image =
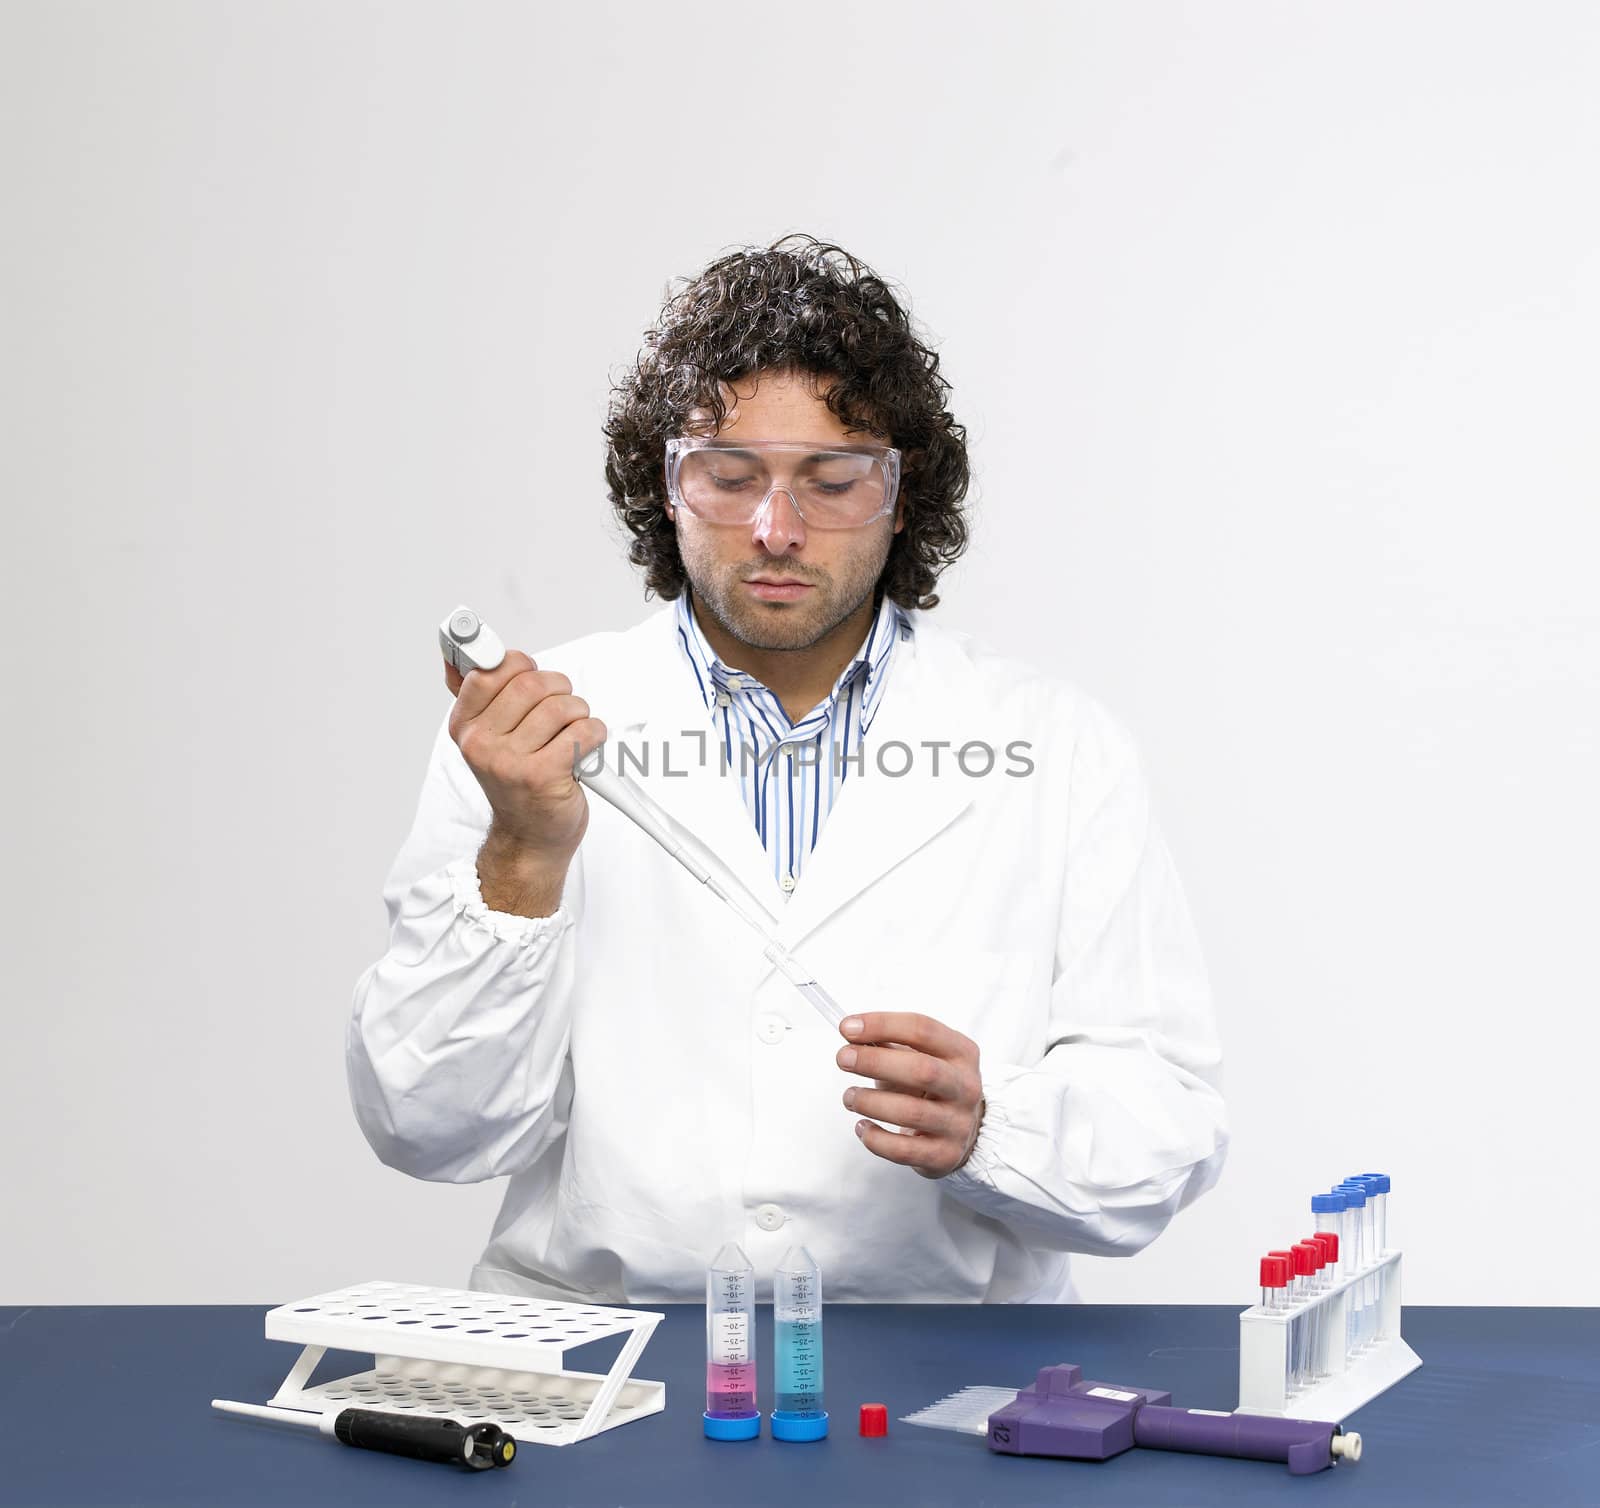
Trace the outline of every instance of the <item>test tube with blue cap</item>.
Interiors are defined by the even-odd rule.
[[[1377,1226],[1377,1191],[1376,1175],[1354,1175],[1342,1181],[1340,1187],[1359,1187],[1364,1195],[1362,1222],[1362,1242],[1364,1261],[1368,1264],[1376,1263],[1381,1255],[1381,1248]]]
[[[757,1400],[754,1309],[755,1281],[753,1266],[738,1244],[729,1243],[720,1250],[708,1271],[706,1310],[707,1384],[703,1428],[706,1438],[721,1440],[747,1440],[759,1437],[761,1421]]]
[[[1377,1246],[1377,1255],[1381,1256],[1391,1249],[1388,1239],[1387,1218],[1388,1196],[1392,1187],[1392,1181],[1389,1175],[1381,1173],[1367,1173],[1360,1176],[1363,1181],[1369,1184],[1375,1194],[1375,1219]]]
[[[1354,1262],[1352,1270],[1358,1275],[1351,1289],[1349,1352],[1353,1355],[1365,1350],[1369,1337],[1370,1288],[1367,1278],[1362,1275],[1372,1260],[1372,1234],[1369,1218],[1366,1187],[1359,1182],[1347,1180],[1335,1189],[1345,1197],[1354,1243]]]
[[[1358,1174],[1353,1181],[1361,1183],[1366,1191],[1369,1209],[1372,1217],[1372,1242],[1370,1258],[1375,1264],[1390,1250],[1387,1225],[1388,1196],[1392,1183],[1388,1175],[1377,1173]],[[1385,1308],[1384,1300],[1392,1271],[1391,1267],[1384,1267],[1374,1277],[1372,1287],[1372,1320],[1375,1337],[1381,1339],[1386,1338],[1382,1325]]]
[[[827,1436],[829,1417],[823,1407],[822,1285],[819,1267],[804,1246],[792,1247],[774,1274],[775,1357],[775,1406],[770,1420],[773,1439],[794,1442],[821,1440]]]
[[[1349,1267],[1343,1255],[1346,1239],[1346,1231],[1339,1218],[1347,1207],[1342,1194],[1335,1191],[1312,1195],[1311,1204],[1315,1230],[1327,1232],[1339,1238],[1341,1254],[1338,1265],[1338,1273],[1341,1277],[1347,1275]]]

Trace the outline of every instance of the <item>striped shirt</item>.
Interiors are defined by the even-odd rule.
[[[738,778],[741,797],[772,864],[773,876],[786,895],[790,894],[853,765],[860,769],[864,739],[882,697],[895,644],[913,633],[908,617],[885,595],[859,652],[839,675],[830,694],[800,720],[792,722],[776,695],[752,675],[728,668],[711,648],[695,618],[687,589],[677,600],[677,637],[713,723],[722,771]]]

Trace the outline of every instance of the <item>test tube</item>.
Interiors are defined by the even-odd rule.
[[[1303,1385],[1304,1325],[1298,1312],[1304,1297],[1305,1288],[1304,1281],[1298,1274],[1292,1249],[1273,1249],[1268,1255],[1285,1262],[1286,1282],[1282,1298],[1282,1306],[1291,1316],[1288,1327],[1287,1358],[1288,1371],[1287,1389],[1291,1394]]]
[[[1361,1174],[1361,1181],[1369,1188],[1369,1203],[1374,1207],[1375,1255],[1381,1257],[1391,1250],[1387,1226],[1387,1207],[1391,1181],[1389,1175],[1378,1173]],[[1374,1306],[1374,1328],[1378,1338],[1386,1338],[1382,1328],[1386,1308],[1385,1299],[1392,1272],[1392,1264],[1381,1269],[1375,1283]]]
[[[1321,1302],[1322,1279],[1320,1275],[1324,1260],[1321,1247],[1313,1241],[1308,1240],[1295,1243],[1297,1271],[1303,1271],[1306,1279],[1308,1297],[1303,1354],[1303,1373],[1306,1384],[1311,1384],[1321,1373],[1319,1358],[1323,1306]]]
[[[1260,1259],[1261,1306],[1266,1312],[1276,1314],[1287,1308],[1286,1292],[1289,1275],[1288,1266],[1282,1258],[1268,1254]]]
[[[1358,1182],[1348,1181],[1335,1190],[1345,1196],[1353,1243],[1353,1271],[1358,1275],[1351,1288],[1349,1350],[1354,1355],[1365,1348],[1367,1341],[1368,1315],[1370,1289],[1365,1274],[1371,1260],[1369,1228],[1367,1222],[1367,1199],[1365,1187]]]
[[[1313,1238],[1323,1249],[1329,1288],[1333,1286],[1340,1270],[1339,1260],[1340,1256],[1339,1239],[1336,1233],[1320,1231]],[[1331,1304],[1326,1312],[1331,1315],[1333,1311]],[[1330,1349],[1333,1340],[1330,1336]]]
[[[1388,1196],[1392,1186],[1390,1175],[1379,1173],[1361,1174],[1362,1180],[1370,1185],[1376,1193],[1375,1206],[1375,1220],[1377,1236],[1377,1252],[1381,1255],[1392,1249],[1389,1241],[1387,1227],[1387,1214]]]
[[[774,1440],[813,1441],[827,1437],[829,1417],[823,1407],[822,1277],[815,1261],[803,1246],[791,1247],[774,1275],[775,1347],[775,1404],[770,1423]]]
[[[1260,1258],[1261,1308],[1268,1313],[1276,1315],[1284,1312],[1288,1306],[1287,1290],[1290,1274],[1289,1264],[1280,1256],[1270,1254]],[[1291,1392],[1292,1354],[1286,1337],[1284,1386],[1286,1396]]]
[[[1337,1237],[1342,1234],[1340,1217],[1346,1206],[1342,1195],[1336,1192],[1312,1195],[1311,1204],[1315,1230],[1320,1233],[1328,1233]],[[1346,1269],[1341,1261],[1337,1269],[1340,1276],[1345,1275]]]
[[[1332,1305],[1328,1298],[1337,1283],[1337,1236],[1330,1232],[1318,1231],[1309,1238],[1310,1244],[1315,1248],[1317,1259],[1316,1279],[1320,1296],[1317,1323],[1316,1374],[1320,1377],[1330,1376],[1334,1369],[1331,1353],[1338,1340],[1331,1330]]]
[[[1356,1176],[1343,1181],[1341,1187],[1360,1187],[1364,1197],[1362,1217],[1362,1244],[1365,1264],[1374,1264],[1380,1259],[1381,1251],[1376,1224],[1377,1204],[1377,1191],[1374,1183],[1366,1176]]]
[[[706,1328],[707,1365],[706,1404],[703,1419],[704,1436],[719,1440],[748,1440],[760,1436],[760,1415],[757,1403],[754,1309],[754,1267],[738,1245],[730,1242],[719,1251],[707,1273]]]

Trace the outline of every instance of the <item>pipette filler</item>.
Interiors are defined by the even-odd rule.
[[[1286,1462],[1292,1474],[1309,1474],[1361,1456],[1361,1437],[1335,1423],[1170,1407],[1170,1392],[1083,1379],[1081,1366],[1062,1364],[1041,1368],[1034,1383],[1021,1390],[972,1386],[903,1418],[901,1422],[985,1436],[991,1451],[1101,1461],[1137,1447]]]
[[[464,1425],[452,1419],[400,1414],[358,1407],[346,1408],[335,1413],[318,1413],[214,1399],[211,1406],[219,1411],[273,1423],[313,1429],[343,1444],[480,1470],[508,1466],[516,1456],[516,1440],[491,1421]]]

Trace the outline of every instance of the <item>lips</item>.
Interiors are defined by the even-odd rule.
[[[792,578],[785,578],[772,580],[757,578],[744,582],[752,594],[761,600],[776,601],[796,600],[812,589],[811,585]]]

